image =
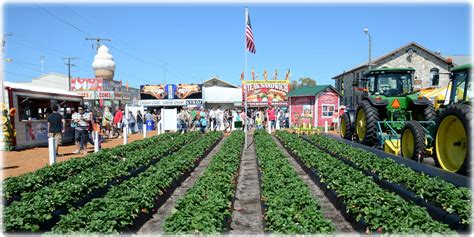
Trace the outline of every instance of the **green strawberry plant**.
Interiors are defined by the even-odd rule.
[[[412,169],[389,158],[383,159],[372,153],[359,148],[356,148],[344,143],[328,137],[320,135],[314,135],[309,137],[313,143],[320,147],[329,151],[333,154],[351,161],[359,168],[365,170],[370,171],[376,174],[381,178],[393,183],[401,185],[414,193],[419,197],[440,207],[441,207],[449,213],[457,213],[461,218],[462,224],[471,224],[471,189],[463,187],[457,187],[450,183],[443,180],[438,177],[431,177],[423,173],[417,172]]]
[[[97,166],[92,169],[82,172],[62,182],[58,182],[34,192],[24,194],[21,200],[14,202],[4,209],[4,227],[6,231],[39,231],[41,224],[53,218],[51,213],[56,210],[61,210],[74,208],[76,202],[81,200],[86,196],[96,191],[107,187],[108,183],[112,181],[121,182],[121,177],[126,177],[133,170],[143,166],[148,166],[152,161],[161,159],[180,149],[184,145],[201,136],[197,132],[178,136],[172,140],[164,141],[160,144],[147,149],[131,151],[124,155],[124,159],[119,162],[112,161],[106,162]]]
[[[256,149],[256,153],[260,169],[262,186],[261,199],[265,206],[264,215],[266,227],[266,231],[277,233],[292,234],[305,234],[328,233],[334,232],[335,229],[333,224],[322,216],[319,203],[311,196],[309,189],[303,181],[299,177],[295,170],[292,168],[284,154],[279,150],[269,134],[263,131],[257,131],[254,136]]]
[[[35,191],[58,182],[61,182],[73,176],[107,162],[113,161],[116,162],[120,161],[128,152],[140,149],[147,149],[147,148],[161,143],[177,136],[176,132],[153,137],[136,141],[126,145],[120,145],[114,148],[101,150],[97,153],[90,154],[80,159],[72,159],[36,170],[36,171],[19,176],[6,178],[3,182],[3,199],[9,199],[13,197],[13,195],[22,195],[26,193]]]
[[[218,153],[213,156],[211,162],[203,174],[186,194],[178,200],[176,206],[173,210],[173,214],[166,219],[163,229],[168,233],[208,234],[219,233],[226,231],[228,227],[226,221],[231,218],[231,211],[232,199],[235,195],[235,191],[238,172],[244,139],[244,132],[240,131],[234,131],[227,139],[222,146]]]
[[[169,189],[173,182],[177,181],[185,172],[189,172],[194,168],[196,160],[204,155],[207,150],[221,138],[223,134],[220,132],[211,132],[198,139],[183,146],[179,151],[150,167],[138,176],[130,179],[112,188],[104,197],[94,199],[82,208],[61,217],[61,219],[51,231],[56,234],[84,233],[118,233],[123,231],[132,225],[135,219],[143,213],[152,212],[155,207],[155,199]]]
[[[316,170],[321,182],[327,185],[328,189],[334,190],[345,206],[348,213],[354,217],[358,221],[363,220],[367,226],[366,233],[396,233],[415,234],[428,233],[451,234],[453,233],[447,225],[434,220],[430,217],[426,209],[406,201],[396,194],[387,191],[381,188],[369,177],[338,159],[333,157],[300,138],[296,135],[281,131],[277,131],[277,137],[284,142],[285,148],[291,151],[309,168]]]

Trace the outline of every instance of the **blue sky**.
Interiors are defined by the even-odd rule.
[[[62,57],[79,57],[73,63],[79,65],[72,68],[72,76],[90,78],[94,75],[91,65],[96,51],[91,47],[95,42],[85,41],[86,37],[111,38],[112,42],[105,42],[115,59],[116,65],[115,79],[129,82],[132,86],[163,83],[164,78],[163,65],[167,62],[166,83],[198,83],[217,75],[222,79],[236,84],[240,83],[239,78],[244,66],[244,4],[82,4],[4,4],[4,33],[13,33],[7,39],[5,57],[12,58],[13,62],[5,63],[4,76],[7,81],[19,82],[30,81],[32,77],[41,75],[40,55],[45,56],[44,71],[67,74],[67,68]],[[369,4],[260,4],[256,3],[249,6],[257,53],[248,55],[249,75],[252,67],[261,78],[265,67],[269,72],[269,78],[277,68],[281,79],[287,69],[291,69],[292,79],[311,77],[319,84],[333,84],[332,77],[367,60],[368,40],[362,29],[368,28],[373,40],[372,57],[380,56],[411,41],[417,42],[433,51],[438,50],[445,55],[469,55],[471,51],[471,4]],[[55,17],[63,18],[66,24]]]

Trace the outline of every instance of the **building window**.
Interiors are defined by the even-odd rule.
[[[439,69],[437,68],[432,68],[431,70],[430,68],[431,84],[433,86],[438,86],[439,84]]]
[[[331,118],[333,115],[335,107],[334,105],[323,104],[322,107],[322,117],[325,118]]]

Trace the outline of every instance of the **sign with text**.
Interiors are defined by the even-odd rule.
[[[288,106],[288,99],[286,96],[290,89],[290,80],[266,80],[268,81],[260,80],[247,80],[242,82],[243,98],[245,104],[245,92],[247,92],[247,96],[248,106],[256,107],[265,106]]]
[[[98,91],[103,90],[103,79],[101,78],[71,78],[71,90],[74,91]]]
[[[203,103],[201,99],[192,99],[184,100],[186,99],[183,99],[179,100],[142,100],[138,102],[138,105],[141,106],[188,106],[193,106],[202,105],[202,103]]]
[[[202,86],[197,84],[177,84],[179,85],[171,84],[161,84],[157,85],[140,85],[140,97],[142,100],[153,99],[163,100],[182,99],[202,99]]]

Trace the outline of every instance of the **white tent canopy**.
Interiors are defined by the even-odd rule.
[[[234,88],[222,87],[215,86],[211,87],[204,87],[203,90],[203,99],[205,103],[230,103],[241,102],[242,100],[242,89],[240,88]]]

